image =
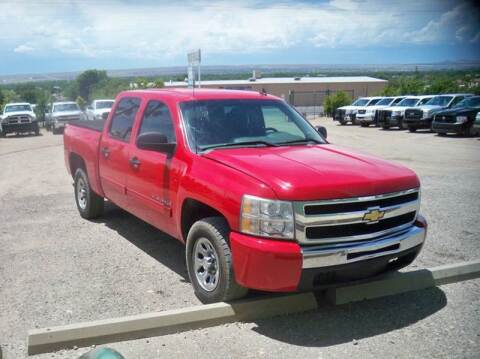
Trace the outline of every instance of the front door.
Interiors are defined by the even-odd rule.
[[[130,166],[129,176],[127,180],[127,196],[132,213],[158,228],[168,233],[174,233],[174,224],[171,219],[172,213],[172,178],[176,177],[173,163],[173,156],[157,151],[140,149],[133,143],[129,154]],[[137,133],[137,137],[143,133],[154,132],[163,134],[167,139],[169,143],[175,143],[176,139],[171,114],[166,104],[158,100],[150,100],[146,106]]]
[[[102,135],[99,152],[99,170],[102,187],[107,198],[122,208],[127,209],[127,201],[126,190],[127,176],[129,169],[129,161],[130,139],[135,118],[139,108],[141,99],[133,97],[126,97],[121,99],[115,109],[108,131]]]

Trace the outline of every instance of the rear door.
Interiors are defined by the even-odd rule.
[[[170,234],[174,234],[174,223],[169,219],[172,215],[172,188],[176,187],[172,184],[178,177],[173,155],[156,151],[140,149],[132,142],[130,154],[130,162],[129,175],[127,181],[127,195],[131,212],[145,221]],[[171,113],[167,105],[163,101],[151,99],[146,105],[140,120],[136,136],[149,132],[156,132],[165,135],[169,143],[176,143],[175,129]]]
[[[99,170],[102,187],[107,198],[119,206],[126,209],[128,208],[126,192],[127,175],[130,168],[129,163],[129,159],[130,141],[133,127],[141,102],[140,98],[130,96],[121,98],[116,106],[107,131],[103,135],[100,143],[99,160]]]

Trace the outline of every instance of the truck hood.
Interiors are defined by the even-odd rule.
[[[55,112],[51,115],[54,117],[72,116],[82,115],[82,111],[63,111],[61,112]]]
[[[458,108],[443,110],[436,112],[436,115],[466,115],[473,114],[477,113],[480,109],[480,108],[466,107],[458,107]]]
[[[27,115],[33,117],[35,117],[35,115],[33,111],[16,111],[12,112],[8,112],[5,114],[3,114],[2,118],[6,119],[7,118],[13,116],[23,115]]]
[[[262,147],[214,150],[204,154],[205,157],[235,169],[257,179],[270,187],[280,200],[313,200],[355,197],[395,192],[420,186],[419,181],[414,172],[400,165],[394,164],[370,155],[329,144],[323,145],[301,146]]]

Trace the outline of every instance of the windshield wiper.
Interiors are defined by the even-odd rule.
[[[277,145],[281,145],[296,144],[301,144],[313,142],[319,144],[323,144],[325,143],[318,140],[309,138],[309,139],[294,140],[290,141],[282,142],[277,143]]]
[[[270,147],[278,147],[278,144],[266,141],[260,140],[256,140],[258,141],[253,141],[237,142],[229,143],[200,147],[200,150],[203,151],[211,149],[220,148],[224,148],[241,146],[248,145],[264,145]]]

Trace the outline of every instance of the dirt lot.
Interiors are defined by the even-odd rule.
[[[62,137],[44,133],[38,137],[10,137],[0,140],[0,344],[4,359],[26,357],[26,337],[28,329],[183,307],[197,304],[186,275],[182,245],[119,209],[109,206],[103,219],[92,222],[81,219],[76,212],[71,182],[64,169]],[[205,358],[247,357],[301,357],[306,358],[349,357],[477,357],[480,350],[480,279],[378,300],[336,307],[323,307],[316,312],[264,320],[253,323],[237,323],[161,337],[111,344],[128,358],[192,357]],[[330,142],[360,149],[403,164],[417,171],[422,181],[422,209],[430,224],[428,239],[422,254],[412,267],[430,266],[480,258],[480,138],[440,137],[427,133],[411,133],[350,126],[340,127],[328,120],[318,122],[328,127]],[[63,351],[36,356],[36,358],[76,358],[89,348],[82,348],[75,351]]]

